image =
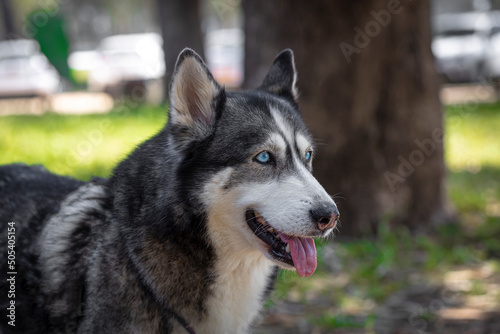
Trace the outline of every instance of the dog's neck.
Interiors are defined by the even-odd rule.
[[[214,334],[227,333],[246,334],[250,325],[254,323],[265,301],[265,293],[275,280],[276,266],[257,249],[245,246],[211,228],[208,222],[208,236],[211,246],[205,250],[197,247],[182,253],[180,247],[190,247],[184,244],[169,244],[167,254],[165,244],[154,239],[145,242],[145,251],[131,257],[141,277],[150,277],[150,282],[145,282],[150,288],[152,293],[170,309],[183,319],[198,334]],[[182,333],[181,323],[173,323]],[[163,261],[158,261],[158,254],[164,254]],[[191,287],[180,291],[178,286]],[[193,244],[199,245],[199,240],[195,240]],[[178,273],[179,277],[171,277]],[[179,284],[180,279],[184,284]]]
[[[276,268],[259,250],[251,250],[242,248],[238,250],[234,248],[230,249],[225,245],[215,249],[217,258],[215,269],[217,275],[213,287],[213,293],[207,302],[208,317],[200,329],[200,333],[232,333],[237,329],[237,334],[246,334],[249,326],[254,323],[260,312],[265,299],[266,290],[274,283]]]
[[[207,318],[203,321],[203,325],[195,326],[197,333],[235,333],[240,334],[247,333],[248,328],[255,320],[265,300],[268,289],[274,282],[277,267],[258,249],[245,237],[245,218],[244,211],[234,203],[234,199],[238,195],[224,188],[231,176],[232,169],[228,168],[213,176],[206,185],[200,197],[204,199],[204,204],[207,214],[206,226],[207,238],[214,253],[214,261],[213,265],[214,281],[211,287],[211,293],[206,302]]]

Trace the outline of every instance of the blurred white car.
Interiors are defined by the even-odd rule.
[[[59,92],[62,88],[61,79],[57,71],[40,51],[39,43],[34,40],[21,39],[19,40],[10,40],[0,42],[0,97],[6,97],[29,96],[44,96]]]
[[[223,29],[210,32],[207,34],[205,42],[205,51],[207,64],[211,70],[216,80],[220,83],[230,87],[237,87],[242,84],[244,76],[244,32],[240,29]]]
[[[105,91],[115,95],[123,93],[127,93],[128,88],[138,85],[144,87],[148,81],[162,78],[165,74],[164,55],[162,47],[163,40],[159,34],[153,33],[139,34],[117,35],[108,37],[102,40],[97,50],[100,59],[90,71],[88,77],[88,84],[89,90],[98,91]]]
[[[75,51],[71,52],[68,58],[68,64],[70,68],[72,79],[78,84],[83,85],[87,85],[88,81],[89,73],[93,70],[102,65],[102,59],[99,52],[95,50],[86,50],[84,51]]]
[[[495,11],[490,13],[491,28],[489,36],[489,47],[487,51],[484,69],[484,75],[487,80],[492,80],[498,83],[500,80],[500,11]]]
[[[488,47],[488,32],[490,28],[489,18],[486,13],[472,12],[465,13],[456,13],[444,14],[437,16],[434,20],[434,26],[435,36],[432,42],[432,50],[434,54],[438,71],[450,81],[454,82],[473,81],[480,80],[482,73]]]

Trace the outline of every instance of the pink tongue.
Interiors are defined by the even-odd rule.
[[[285,242],[289,244],[290,248],[291,255],[298,275],[302,277],[308,277],[312,275],[315,271],[317,266],[317,255],[315,246],[314,239],[310,238],[292,237],[281,234],[281,239]]]

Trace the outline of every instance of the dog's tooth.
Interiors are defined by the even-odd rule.
[[[257,222],[263,225],[267,225],[267,223],[263,217],[262,216],[258,216],[257,218]]]
[[[287,253],[290,253],[290,246],[291,245],[287,244],[285,249]]]

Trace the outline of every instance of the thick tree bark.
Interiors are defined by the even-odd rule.
[[[171,76],[174,69],[177,57],[182,49],[188,47],[194,50],[203,57],[203,41],[200,23],[200,5],[199,0],[156,0],[157,4],[159,21],[161,28],[164,42],[163,47],[165,58],[166,73],[165,78],[165,96],[168,96],[170,86]]]
[[[9,39],[13,38],[16,34],[14,23],[14,19],[12,7],[10,1],[11,0],[0,0],[0,12],[2,13],[2,17],[4,34],[5,35],[3,39]]]
[[[244,2],[246,41],[246,86],[258,85],[274,56],[282,48],[293,48],[298,71],[299,101],[306,121],[319,143],[317,159],[314,163],[315,175],[330,193],[337,194],[343,223],[341,229],[341,234],[355,234],[374,231],[381,220],[389,219],[393,222],[403,223],[412,228],[426,227],[449,218],[451,214],[446,196],[442,133],[442,110],[438,95],[439,83],[434,67],[430,45],[431,39],[429,1],[394,0],[322,1],[249,0]]]

